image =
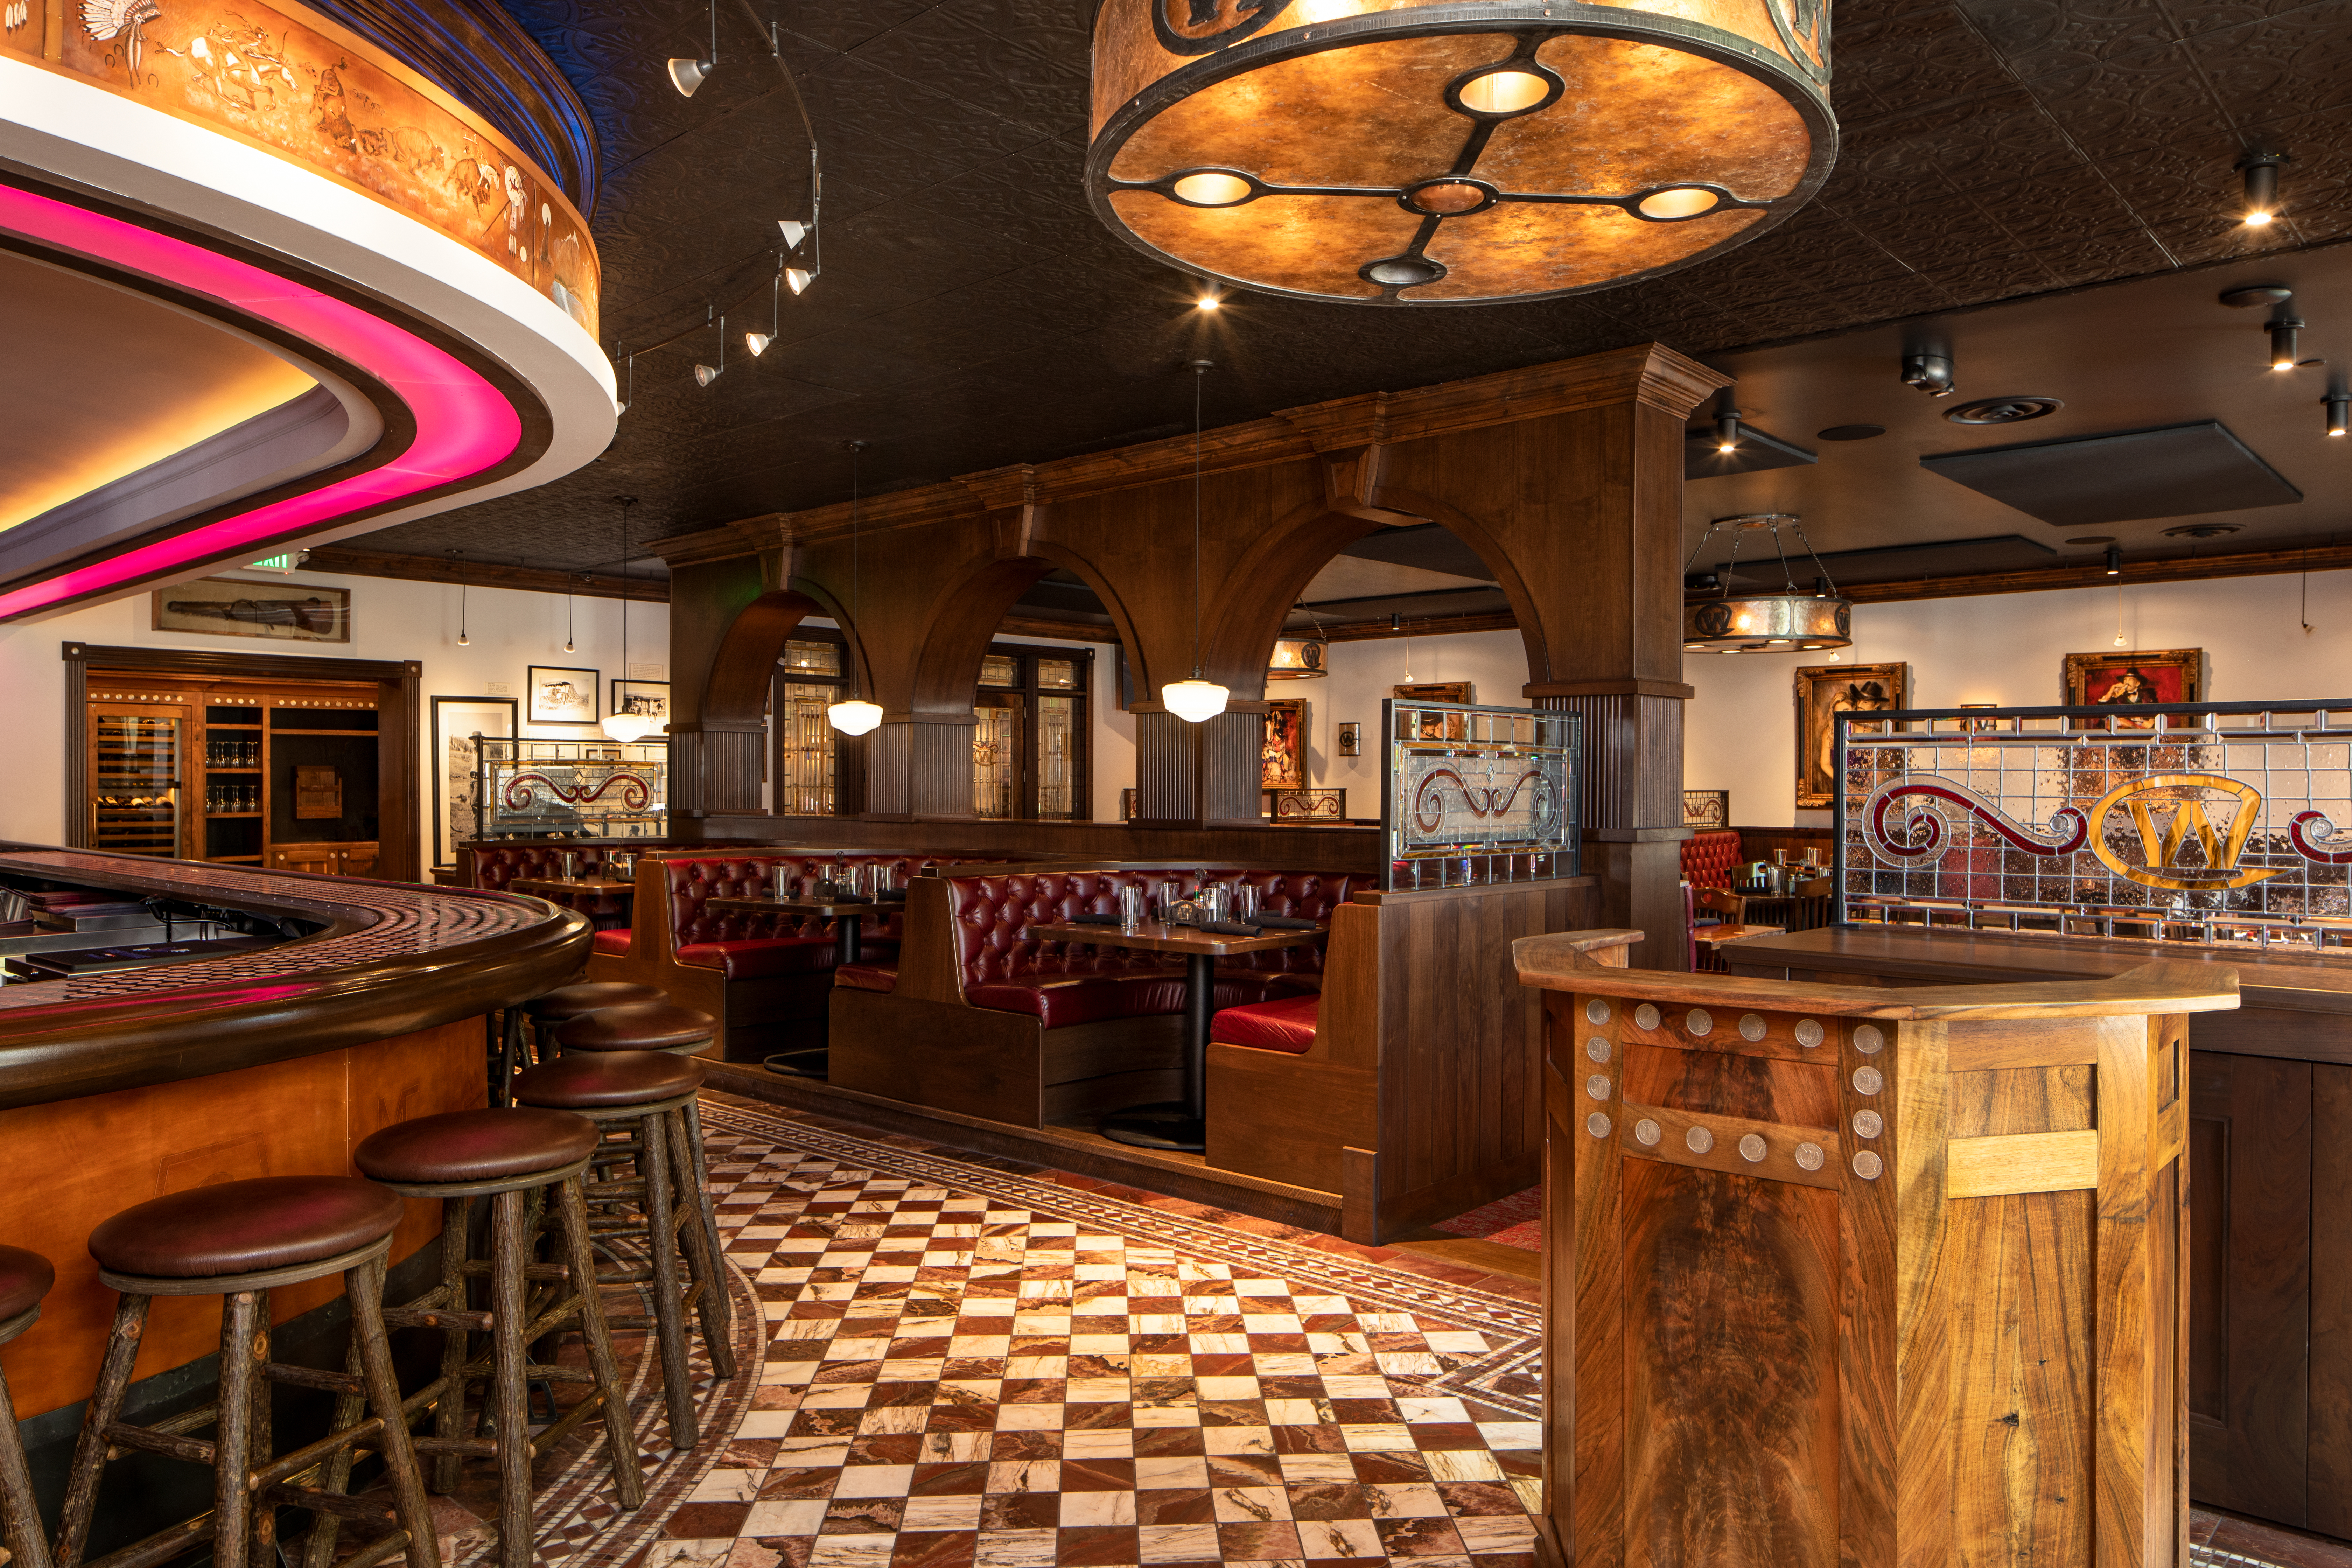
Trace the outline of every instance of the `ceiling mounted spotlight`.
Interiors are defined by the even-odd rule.
[[[673,58],[667,62],[667,72],[673,84],[681,95],[691,98],[716,68],[718,61],[716,44],[716,0],[711,0],[709,10],[709,44],[708,56],[702,58]]]
[[[1732,453],[1740,442],[1742,413],[1736,407],[1727,406],[1718,413],[1716,423],[1717,452],[1723,454]]]
[[[1213,289],[1205,286],[1194,301],[1196,309],[1204,311],[1214,311],[1222,309],[1222,300]]]
[[[1901,378],[1906,384],[1930,396],[1942,397],[1949,395],[1955,391],[1953,362],[1949,356],[1942,353],[1921,353],[1906,354],[1901,361]]]
[[[726,331],[724,316],[720,315],[716,319],[719,331],[719,363],[716,367],[698,363],[694,368],[694,375],[699,386],[707,387],[722,374],[725,369]]]
[[[2345,437],[2352,428],[2352,391],[2338,389],[2328,392],[2322,399],[2326,411],[2326,434],[2332,437]]]
[[[2291,371],[2298,366],[2298,335],[2305,324],[2300,318],[2274,318],[2265,324],[2271,342],[2271,368],[2274,371]]]
[[[765,350],[773,342],[780,331],[780,307],[782,270],[780,266],[776,278],[772,283],[772,328],[768,333],[747,331],[745,336],[748,351],[756,358],[763,354]]]
[[[2120,545],[2116,543],[2111,543],[2106,547],[2105,558],[2105,574],[2112,576],[2120,574],[2122,565]]]
[[[2278,185],[2280,166],[2290,160],[2284,154],[2270,153],[2250,153],[2235,166],[2242,174],[2244,201],[2242,221],[2246,226],[2259,227],[2270,225],[2275,218],[2279,210]]]
[[[2014,424],[2044,417],[2064,407],[2063,400],[2049,396],[2025,395],[1979,399],[1947,411],[1943,417],[1955,424],[1983,426]]]
[[[1711,8],[1697,29],[1682,0],[1627,0],[1604,7],[1507,0],[1106,0],[1093,7],[1093,116],[1085,177],[1094,213],[1113,233],[1167,265],[1217,281],[1294,298],[1381,306],[1470,303],[1586,293],[1686,268],[1766,233],[1804,205],[1830,172],[1838,136],[1828,97],[1831,0]]]
[[[797,298],[822,271],[821,212],[822,177],[812,132],[810,216],[806,224],[795,219],[777,220],[787,258],[801,250],[805,243],[808,253],[795,265],[783,266],[782,279]]]

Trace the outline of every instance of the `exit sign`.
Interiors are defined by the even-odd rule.
[[[299,567],[308,552],[299,552],[268,557],[248,563],[249,569],[291,574]]]

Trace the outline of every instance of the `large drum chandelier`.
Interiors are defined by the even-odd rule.
[[[1705,23],[1660,0],[1606,5],[1539,0],[1103,0],[1096,16],[1089,196],[1105,222],[1140,248],[1201,275],[1283,295],[1375,304],[1467,303],[1587,292],[1685,267],[1763,233],[1810,199],[1833,162],[1836,129],[1826,100],[1828,0],[1752,0],[1705,7]]]
[[[1693,563],[1717,533],[1729,531],[1733,539],[1732,559],[1719,573],[1720,593],[1716,596],[1685,603],[1685,652],[1782,653],[1843,648],[1852,646],[1852,601],[1838,595],[1825,567],[1804,536],[1800,519],[1791,514],[1752,512],[1712,521],[1685,566],[1686,582]],[[1739,546],[1748,533],[1768,531],[1778,553],[1784,582],[1781,590],[1733,594]],[[1784,526],[1793,531],[1817,574],[1815,593],[1799,590],[1780,532]]]

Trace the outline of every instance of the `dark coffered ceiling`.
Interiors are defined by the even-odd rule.
[[[1488,372],[1654,339],[1698,355],[2319,244],[2352,232],[2352,4],[2281,0],[1839,0],[1833,99],[1844,139],[1836,171],[1811,206],[1757,243],[1671,278],[1581,298],[1519,306],[1405,310],[1310,304],[1236,294],[1214,317],[1190,309],[1192,288],[1112,237],[1089,216],[1079,184],[1086,130],[1088,0],[784,0],[777,15],[824,145],[824,276],[803,299],[784,298],[778,343],[756,362],[743,354],[740,330],[767,327],[777,218],[806,212],[807,153],[798,118],[739,0],[721,5],[719,70],[691,101],[667,86],[664,58],[700,52],[705,12],[670,0],[507,0],[587,102],[602,141],[603,186],[593,221],[604,268],[605,347],[635,361],[635,399],[605,458],[555,484],[372,536],[368,548],[587,563],[611,558],[618,495],[641,497],[631,523],[639,539],[846,496],[845,438],[868,439],[868,488],[890,488],[1166,435],[1190,422],[1189,356],[1216,359],[1206,411],[1213,425],[1329,397]],[[2289,153],[2284,220],[2262,231],[2234,222],[2235,161],[2254,148]],[[727,374],[706,391],[690,367],[717,360],[717,331],[693,329],[714,309],[730,316]]]

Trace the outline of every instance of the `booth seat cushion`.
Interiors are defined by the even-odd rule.
[[[698,943],[678,947],[676,956],[681,964],[719,971],[730,981],[820,973],[835,965],[835,943],[830,935],[813,935]]]
[[[1215,1004],[1219,1008],[1255,1003],[1280,997],[1319,994],[1322,977],[1318,974],[1251,971],[1233,972],[1220,968],[1215,974]]]
[[[898,975],[897,963],[862,963],[837,966],[835,972],[835,984],[853,988],[887,994],[895,990]]]
[[[631,951],[632,931],[625,928],[596,931],[593,939],[593,950],[596,952],[615,956],[626,956]]]
[[[1047,1030],[1115,1019],[1181,1014],[1184,1005],[1185,981],[1181,973],[1163,971],[1154,973],[1027,978],[972,984],[966,988],[966,998],[973,1006],[1035,1016]]]
[[[1710,830],[1698,833],[1684,843],[1681,849],[1682,879],[1700,887],[1729,888],[1734,867],[1742,862],[1740,834],[1730,830]]]
[[[1212,1020],[1211,1037],[1213,1042],[1301,1055],[1313,1045],[1319,1010],[1319,994],[1283,997],[1219,1011]]]
[[[714,942],[831,933],[831,921],[786,914],[713,910],[707,906],[713,898],[766,898],[772,895],[776,869],[781,867],[788,879],[831,879],[841,866],[880,865],[896,868],[901,883],[943,857],[903,854],[852,854],[841,857],[803,854],[740,852],[726,856],[673,856],[660,860],[677,949]],[[863,934],[869,942],[898,941],[905,909],[903,903],[880,904],[865,919]],[[960,861],[991,859],[950,853],[945,858]]]

